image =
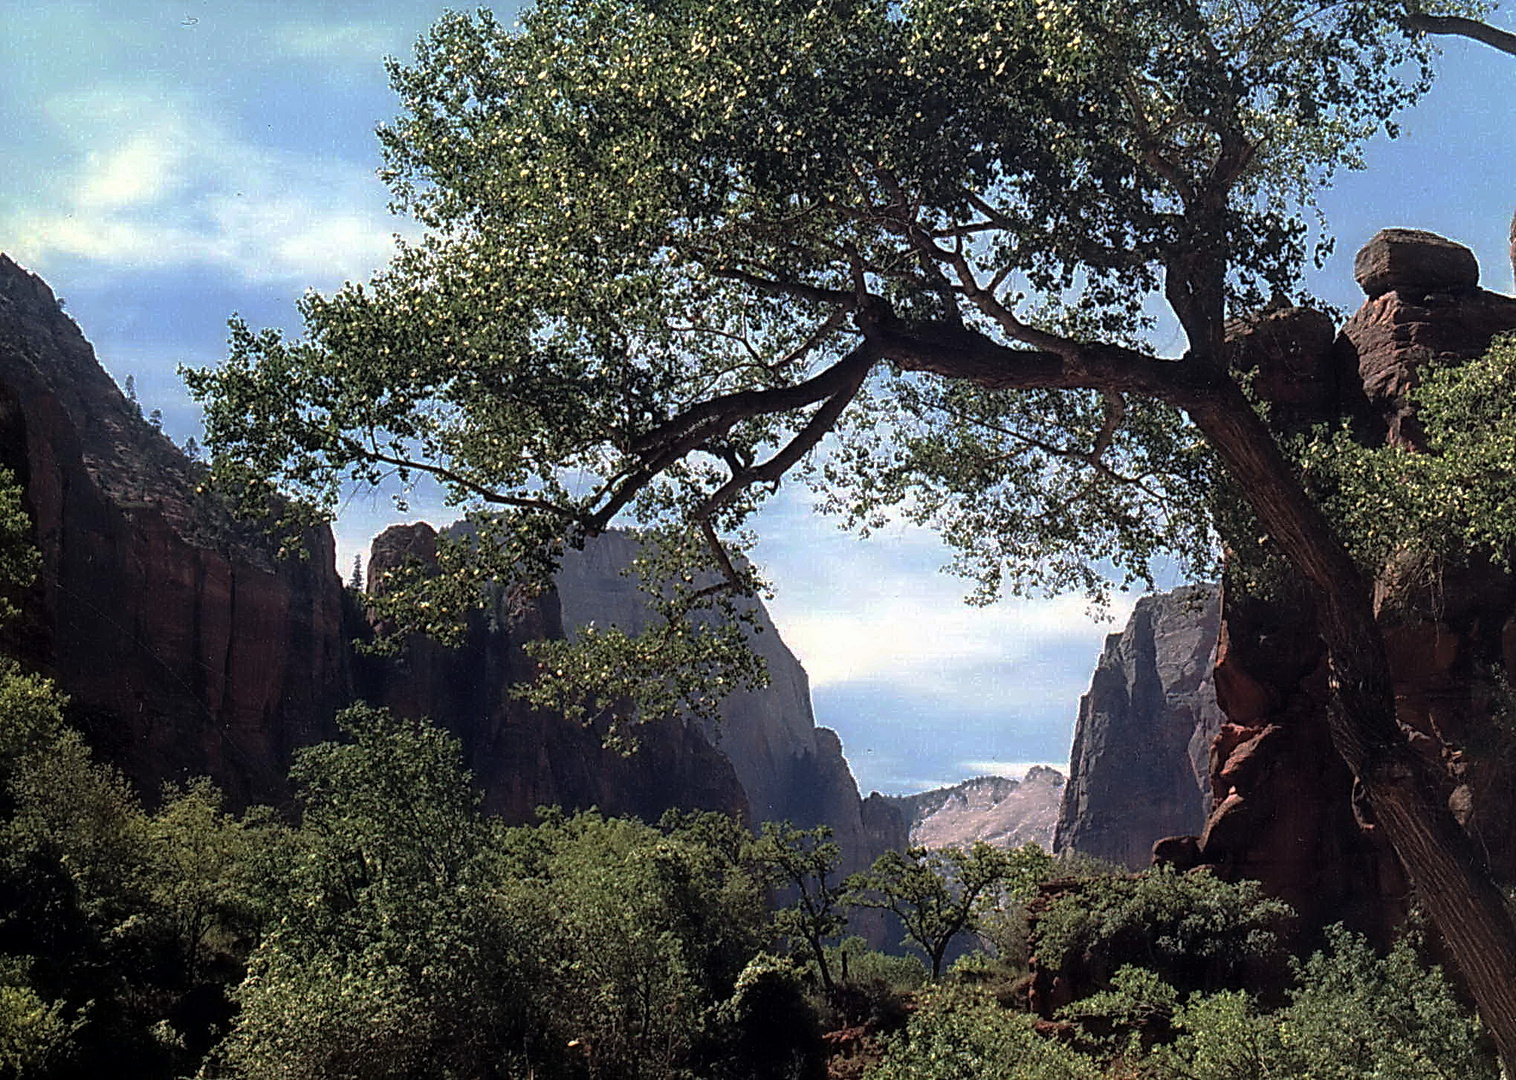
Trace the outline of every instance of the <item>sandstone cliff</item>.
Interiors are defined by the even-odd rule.
[[[309,559],[277,560],[273,546],[258,531],[232,524],[218,504],[198,491],[195,467],[124,398],[44,283],[0,255],[0,456],[23,482],[43,562],[38,601],[22,650],[59,680],[93,743],[124,768],[151,798],[163,782],[208,773],[218,778],[235,802],[280,798],[291,749],[332,735],[331,714],[350,696],[342,601],[330,534],[323,530],[308,537]]]
[[[1219,617],[1217,592],[1212,586],[1190,586],[1139,600],[1123,633],[1109,637],[1087,693],[1081,699],[1071,755],[1070,777],[1064,789],[1053,845],[1055,851],[1071,850],[1136,868],[1149,865],[1153,843],[1169,835],[1199,831],[1209,805],[1207,747],[1221,720],[1211,674]]]
[[[551,713],[530,709],[507,694],[511,685],[529,677],[532,667],[521,646],[530,639],[563,635],[557,598],[549,593],[522,610],[508,609],[502,601],[471,620],[466,640],[459,648],[445,648],[428,639],[411,639],[397,658],[360,657],[356,664],[358,692],[364,699],[407,715],[426,715],[459,737],[467,766],[484,793],[485,808],[511,822],[529,821],[539,805],[559,805],[569,809],[597,807],[607,814],[632,814],[654,822],[669,808],[714,809],[747,818],[749,803],[729,763],[693,725],[660,724],[646,732],[636,753],[628,755],[603,747],[599,731]],[[425,523],[390,527],[374,540],[366,579],[374,589],[388,570],[410,557],[426,562],[435,558],[436,532]]]
[[[758,643],[769,659],[775,685],[733,702],[719,733],[691,725],[659,725],[631,757],[604,749],[597,731],[521,706],[505,690],[528,673],[522,642],[565,632],[559,596],[547,595],[524,611],[497,609],[475,619],[460,650],[412,641],[397,659],[359,655],[351,645],[368,627],[335,573],[332,535],[324,528],[305,537],[309,558],[281,560],[263,532],[233,521],[218,501],[200,490],[201,472],[125,399],[43,282],[0,255],[0,458],[24,483],[44,566],[26,624],[8,645],[56,676],[93,743],[151,798],[164,782],[209,774],[240,804],[287,799],[285,773],[294,748],[334,736],[333,714],[356,697],[434,718],[457,735],[490,809],[513,821],[526,820],[540,803],[656,818],[668,807],[721,809],[754,821],[774,816],[834,826],[852,871],[888,846],[904,844],[905,826],[890,806],[861,802],[834,734],[814,726],[805,674],[770,626]],[[623,618],[636,600],[608,560],[626,557],[627,539],[612,536],[566,567],[562,583],[572,622]],[[407,556],[431,557],[436,535],[425,525],[393,527],[375,541],[369,580]]]
[[[1226,589],[1216,672],[1217,698],[1228,719],[1210,752],[1214,803],[1199,838],[1170,852],[1179,865],[1210,864],[1228,876],[1255,878],[1298,909],[1306,926],[1342,919],[1382,936],[1403,914],[1409,897],[1403,871],[1353,794],[1352,779],[1331,747],[1325,722],[1327,692],[1324,655],[1308,599],[1284,586],[1274,598],[1250,599]],[[1423,439],[1407,394],[1427,365],[1474,358],[1485,350],[1494,334],[1516,328],[1516,300],[1479,289],[1477,264],[1468,249],[1428,233],[1394,228],[1380,233],[1358,254],[1354,271],[1368,298],[1329,344],[1314,329],[1322,317],[1292,309],[1276,313],[1274,342],[1238,337],[1238,366],[1262,373],[1284,369],[1311,372],[1315,417],[1350,419],[1363,442],[1421,448]],[[1516,774],[1500,724],[1500,681],[1495,673],[1516,663],[1516,588],[1508,575],[1479,563],[1446,567],[1424,584],[1385,577],[1376,593],[1390,656],[1399,718],[1413,743],[1445,769],[1448,802],[1484,847],[1497,878],[1516,879],[1516,845],[1512,831]],[[1284,411],[1270,420],[1285,431],[1312,418]],[[1265,376],[1257,382],[1266,401],[1289,380]]]
[[[1254,878],[1297,910],[1306,929],[1341,920],[1382,938],[1403,916],[1410,898],[1404,872],[1354,795],[1352,778],[1332,747],[1325,720],[1327,704],[1325,658],[1309,599],[1297,582],[1285,581],[1266,599],[1222,588],[1219,629],[1213,613],[1187,631],[1189,641],[1217,640],[1213,689],[1197,683],[1189,706],[1199,720],[1186,740],[1184,714],[1163,719],[1157,686],[1166,682],[1145,659],[1155,608],[1143,600],[1126,633],[1110,641],[1082,707],[1057,844],[1139,866],[1147,862],[1147,845],[1165,836],[1153,854],[1182,868],[1206,864],[1228,878]],[[1496,333],[1516,329],[1516,300],[1479,289],[1477,264],[1469,250],[1433,234],[1397,228],[1379,233],[1358,256],[1355,270],[1368,299],[1339,331],[1321,312],[1280,305],[1230,325],[1231,364],[1249,375],[1275,429],[1285,435],[1318,423],[1348,421],[1362,442],[1422,449],[1423,437],[1407,395],[1425,367],[1479,356]],[[1500,674],[1516,664],[1516,581],[1485,563],[1447,567],[1420,583],[1391,573],[1378,583],[1377,600],[1391,658],[1399,718],[1413,744],[1443,768],[1449,805],[1480,842],[1498,879],[1516,881],[1516,765],[1504,725],[1509,692]],[[1188,645],[1179,647],[1180,666],[1198,659]]]
[[[1062,773],[1045,766],[1033,766],[1021,780],[998,776],[979,776],[948,787],[891,799],[900,807],[910,827],[910,844],[931,848],[951,846],[964,847],[982,841],[1004,849],[1034,843],[1051,850],[1065,783]]]

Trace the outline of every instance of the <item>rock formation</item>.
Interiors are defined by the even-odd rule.
[[[720,723],[706,734],[731,764],[747,796],[753,821],[788,820],[800,827],[829,826],[842,851],[842,873],[864,870],[884,849],[906,845],[905,819],[893,820],[887,802],[874,806],[866,824],[856,783],[844,759],[840,740],[835,732],[815,725],[807,674],[781,638],[761,605],[755,614],[759,631],[749,638],[768,666],[769,685],[757,691],[738,691],[722,704]],[[638,541],[626,532],[610,532],[566,556],[555,582],[564,626],[570,634],[588,624],[615,625],[632,632],[645,628],[649,611],[635,579],[626,574],[638,552]]]
[[[527,639],[563,634],[564,625],[623,617],[639,599],[617,572],[630,547],[626,537],[610,537],[565,568],[562,597],[547,594],[522,611],[499,606],[475,619],[461,649],[412,640],[397,659],[359,654],[351,644],[369,628],[336,574],[332,534],[323,528],[305,536],[308,557],[283,559],[263,531],[234,521],[201,486],[201,470],[145,419],[96,362],[91,348],[43,282],[0,255],[0,458],[23,482],[44,565],[28,621],[8,647],[56,677],[93,744],[151,797],[167,782],[210,774],[237,805],[287,800],[285,774],[294,749],[335,735],[333,714],[356,697],[434,719],[456,733],[489,808],[512,821],[526,820],[541,803],[657,818],[668,807],[721,809],[753,821],[776,816],[835,828],[852,871],[906,838],[903,820],[886,803],[861,802],[834,733],[814,727],[805,673],[772,630],[758,638],[775,680],[769,689],[734,700],[719,732],[692,725],[658,725],[630,757],[604,748],[596,730],[521,706],[505,691],[529,671],[521,646]],[[374,543],[368,581],[407,557],[433,558],[436,534],[427,525],[387,529]]]
[[[1219,614],[1216,588],[1210,586],[1190,586],[1139,600],[1123,633],[1109,636],[1088,691],[1080,701],[1068,779],[1053,843],[1054,851],[1071,850],[1135,868],[1149,865],[1153,843],[1172,834],[1197,832],[1205,819],[1209,793],[1207,748],[1221,721],[1211,677]]]
[[[331,736],[333,711],[350,696],[342,601],[331,536],[324,529],[307,536],[310,558],[279,560],[274,545],[256,530],[237,525],[199,487],[197,468],[143,417],[96,362],[92,350],[43,282],[0,255],[0,456],[24,484],[43,564],[32,626],[17,648],[57,679],[74,701],[74,715],[95,745],[129,774],[151,799],[164,782],[206,773],[216,776],[234,802],[280,798],[292,748]]]
[[[952,786],[891,799],[903,812],[910,829],[909,838],[912,845],[934,848],[949,846],[965,847],[981,840],[1004,849],[1034,843],[1051,850],[1066,780],[1059,771],[1045,766],[1033,766],[1020,781],[1002,776],[981,776]]]
[[[465,761],[485,795],[485,808],[511,822],[529,821],[540,804],[573,808],[595,806],[609,814],[633,814],[654,822],[670,807],[720,810],[748,819],[750,804],[730,764],[694,725],[659,724],[646,732],[636,753],[626,755],[602,745],[601,732],[551,713],[533,710],[508,695],[509,686],[530,676],[531,662],[521,649],[526,640],[563,635],[558,598],[549,592],[520,611],[497,599],[494,609],[472,618],[465,643],[453,649],[423,638],[409,640],[397,658],[360,657],[356,664],[358,695],[406,715],[425,715],[454,733],[462,744]],[[366,577],[370,589],[381,587],[387,571],[412,557],[426,563],[436,559],[436,532],[421,523],[389,527],[374,540]]]
[[[1210,747],[1211,809],[1199,836],[1166,841],[1156,854],[1182,867],[1205,864],[1232,878],[1254,878],[1297,909],[1305,928],[1341,920],[1381,937],[1402,918],[1409,900],[1405,874],[1354,795],[1352,778],[1332,748],[1325,723],[1327,700],[1325,657],[1307,596],[1286,582],[1269,598],[1249,598],[1225,588],[1214,684],[1226,720]],[[1439,237],[1410,230],[1385,230],[1358,255],[1357,276],[1368,297],[1329,346],[1322,343],[1319,316],[1293,308],[1274,314],[1275,334],[1234,334],[1237,366],[1263,373],[1291,370],[1310,373],[1307,394],[1288,379],[1257,378],[1255,385],[1271,407],[1270,422],[1285,432],[1319,419],[1349,419],[1361,440],[1422,449],[1423,437],[1407,395],[1427,365],[1467,360],[1484,352],[1494,334],[1516,328],[1516,300],[1479,289],[1472,253]],[[1445,768],[1449,805],[1480,842],[1498,879],[1516,881],[1516,767],[1502,717],[1508,692],[1499,674],[1516,662],[1516,582],[1487,564],[1449,565],[1421,582],[1392,570],[1379,582],[1376,597],[1390,655],[1399,718],[1413,744]]]

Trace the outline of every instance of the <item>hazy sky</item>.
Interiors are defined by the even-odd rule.
[[[387,215],[373,128],[395,112],[381,61],[402,56],[446,5],[408,1],[379,4],[212,2],[24,3],[0,0],[0,249],[47,279],[119,381],[132,374],[144,409],[162,409],[166,430],[181,441],[200,429],[175,373],[177,364],[210,365],[223,357],[228,315],[295,331],[293,301],[306,289],[327,290],[382,266],[400,222]],[[1075,710],[1105,635],[1123,622],[1130,598],[1113,612],[1117,625],[1090,620],[1078,598],[967,608],[962,583],[935,572],[948,557],[930,536],[902,528],[861,543],[812,513],[805,492],[786,491],[763,516],[760,554],[779,593],[770,606],[779,630],[810,671],[819,722],[838,729],[861,787],[904,792],[986,771],[1016,772],[1028,762],[1066,763]],[[1378,227],[1400,225],[1432,229],[1471,245],[1481,259],[1487,288],[1511,291],[1505,232],[1515,200],[1516,59],[1458,40],[1446,42],[1442,77],[1430,98],[1403,119],[1402,139],[1371,146],[1368,172],[1345,175],[1323,201],[1339,252],[1312,284],[1323,298],[1349,311],[1361,298],[1351,279],[1351,256]],[[400,518],[382,498],[350,503],[337,527],[342,572],[378,529]]]

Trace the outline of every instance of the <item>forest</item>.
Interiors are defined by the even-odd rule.
[[[1480,3],[1181,0],[541,0],[510,27],[487,12],[446,15],[390,74],[402,115],[378,131],[394,209],[422,229],[373,280],[300,298],[301,337],[231,319],[227,361],[183,375],[205,412],[205,488],[298,547],[356,488],[437,483],[466,523],[363,595],[376,651],[461,643],[481,608],[521,610],[544,592],[565,551],[618,525],[640,530],[651,625],[534,642],[522,701],[587,725],[626,755],[657,725],[713,721],[721,697],[765,678],[744,634],[765,584],[747,553],[760,508],[786,481],[810,484],[820,506],[863,533],[897,515],[940,531],[982,603],[1010,594],[1151,587],[1160,568],[1223,581],[1239,638],[1244,610],[1291,622],[1319,654],[1319,707],[1305,719],[1345,776],[1339,809],[1403,871],[1405,919],[1390,933],[1304,919],[1244,875],[1168,862],[1137,874],[1028,848],[905,849],[843,878],[827,831],[678,811],[656,822],[550,807],[516,826],[484,814],[454,737],[425,721],[360,703],[335,718],[341,736],[293,751],[289,806],[232,810],[206,779],[141,793],[71,724],[69,700],[44,672],[7,660],[0,693],[0,1070],[17,1077],[1022,1078],[1485,1077],[1516,1066],[1516,932],[1508,886],[1452,779],[1511,762],[1516,739],[1498,627],[1471,689],[1479,741],[1432,753],[1397,697],[1405,612],[1440,614],[1445,583],[1507,575],[1516,514],[1516,343],[1498,336],[1473,357],[1432,350],[1410,374],[1312,408],[1239,359],[1237,329],[1258,314],[1301,310],[1304,272],[1331,244],[1314,217],[1318,192],[1432,83],[1438,34],[1464,34],[1505,49]],[[1358,277],[1371,301],[1403,293],[1427,310],[1477,292],[1453,253],[1417,293],[1405,252],[1445,251],[1402,229]],[[24,491],[8,485],[0,513],[9,617],[22,620],[38,566]],[[902,946],[881,953],[849,930],[879,909]],[[1175,356],[1153,346],[1163,328],[1184,343]]]

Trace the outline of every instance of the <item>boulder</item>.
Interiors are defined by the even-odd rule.
[[[1476,258],[1469,248],[1430,232],[1403,228],[1388,228],[1380,231],[1356,254],[1353,276],[1370,299],[1392,291],[1416,294],[1465,292],[1477,288],[1479,280],[1479,270]]]

